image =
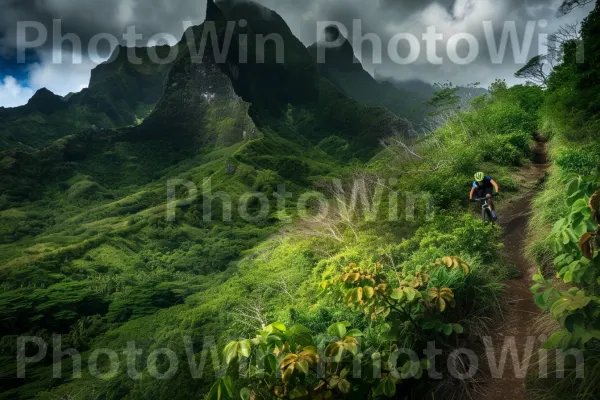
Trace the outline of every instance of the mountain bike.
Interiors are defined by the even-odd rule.
[[[481,202],[482,204],[482,208],[481,212],[483,223],[487,225],[489,223],[495,224],[495,220],[493,219],[491,206],[489,204],[489,200],[486,195],[485,197],[477,198],[473,198],[472,202]],[[498,193],[494,193],[491,197],[495,197],[499,194]]]

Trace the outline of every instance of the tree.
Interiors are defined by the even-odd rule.
[[[561,25],[559,29],[554,33],[548,36],[548,55],[546,59],[553,67],[563,61],[564,55],[564,47],[566,43],[573,42],[579,42],[581,38],[578,22],[571,24],[567,24]]]
[[[436,83],[434,86],[438,89],[432,98],[424,104],[428,105],[436,110],[431,114],[450,112],[455,112],[460,105],[460,98],[457,92],[459,88],[450,82],[445,83]]]
[[[541,86],[546,87],[548,82],[548,75],[544,72],[544,68],[546,61],[546,57],[542,55],[537,55],[530,60],[526,65],[515,73],[515,77],[519,78],[526,79],[531,82],[537,84]]]
[[[444,83],[436,83],[434,86],[438,89],[430,100],[424,103],[435,110],[429,114],[429,119],[435,129],[445,124],[450,120],[456,117],[459,121],[466,136],[470,141],[470,136],[465,127],[460,115],[461,107],[469,102],[470,99],[468,94],[460,95],[460,88],[454,85],[450,82]],[[464,87],[469,88],[474,88],[478,86],[480,82],[475,82]]]
[[[593,2],[595,0],[564,0],[564,1],[557,11],[557,17],[561,17],[568,14],[574,9],[579,7],[579,8],[583,7],[588,4]]]

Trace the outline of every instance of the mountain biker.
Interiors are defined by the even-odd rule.
[[[474,177],[475,177],[470,193],[470,199],[472,202],[475,195],[478,198],[482,198],[484,197],[488,199],[488,203],[490,206],[493,220],[497,220],[497,217],[494,204],[491,198],[494,191],[497,195],[499,192],[499,186],[490,176],[486,176],[483,172],[477,172]]]

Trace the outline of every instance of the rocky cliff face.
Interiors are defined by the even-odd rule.
[[[249,105],[237,95],[229,78],[216,63],[212,54],[212,49],[207,48],[202,59],[194,59],[187,47],[182,55],[172,68],[166,80],[163,96],[152,113],[140,127],[140,133],[146,137],[180,141],[192,144],[198,149],[209,146],[230,145],[248,138],[256,137],[258,131],[248,114]],[[206,25],[193,28],[195,37],[201,37]]]
[[[265,110],[274,115],[285,112],[288,104],[298,105],[317,100],[319,92],[319,75],[316,67],[305,47],[293,34],[284,20],[275,12],[254,2],[248,1],[225,0],[215,3],[209,0],[207,7],[207,20],[215,23],[220,34],[221,43],[226,39],[227,35],[231,35],[231,44],[226,63],[220,65],[231,79],[237,93],[256,108]]]

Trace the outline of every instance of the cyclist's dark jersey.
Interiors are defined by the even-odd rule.
[[[486,176],[483,181],[479,183],[476,181],[473,182],[473,187],[475,188],[476,192],[481,194],[482,193],[489,194],[493,193],[493,186],[491,182],[493,178],[489,176]]]

